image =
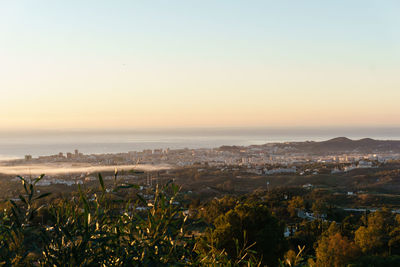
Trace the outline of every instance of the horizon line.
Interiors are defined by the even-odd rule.
[[[262,126],[165,126],[143,127],[71,127],[51,127],[53,128],[45,127],[38,128],[26,127],[11,127],[7,129],[0,129],[0,133],[20,131],[41,132],[59,132],[63,131],[68,132],[94,132],[98,131],[107,132],[125,132],[136,131],[140,132],[147,131],[156,131],[160,130],[165,131],[174,131],[197,130],[273,130],[330,130],[335,129],[360,130],[364,129],[375,130],[385,129],[400,130],[400,125],[357,125],[353,126],[347,125],[307,125],[301,126],[297,125],[291,126],[287,125],[277,126],[266,126],[260,125]]]

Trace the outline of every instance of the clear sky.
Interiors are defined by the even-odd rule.
[[[172,1],[100,1],[12,0],[0,2],[0,129],[31,128],[104,128],[226,126],[317,126],[337,125],[348,126],[400,125],[400,1],[319,1],[242,1],[232,0]]]

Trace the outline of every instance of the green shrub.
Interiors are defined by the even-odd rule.
[[[209,243],[206,250],[200,248],[203,239],[195,238],[188,230],[187,218],[177,203],[179,192],[178,186],[169,183],[153,190],[153,198],[147,201],[141,196],[138,185],[118,185],[116,179],[112,190],[107,190],[101,175],[99,174],[100,189],[96,191],[79,189],[79,194],[63,199],[58,199],[49,203],[43,201],[50,193],[36,195],[35,185],[42,179],[43,175],[30,181],[20,177],[25,194],[19,196],[19,201],[8,200],[11,206],[0,213],[0,266],[171,266],[184,266],[197,265],[212,266],[219,265],[230,266],[257,265],[256,253],[247,244],[235,239],[237,257],[233,259],[223,250]],[[130,190],[134,197],[128,199],[120,194],[124,190]]]

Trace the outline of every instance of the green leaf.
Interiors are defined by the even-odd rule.
[[[29,195],[29,202],[31,202],[34,192],[33,184],[30,184],[29,186],[30,190]]]
[[[102,191],[104,192],[105,190],[104,182],[101,174],[99,172],[98,176]]]
[[[19,178],[23,183],[26,182],[24,178],[22,176],[18,175],[17,178]]]
[[[44,178],[45,174],[41,174],[38,178],[36,178],[33,184],[36,185],[36,183],[37,183],[42,179]]]
[[[24,203],[27,204],[27,202],[25,198],[21,195],[19,195],[19,199]]]
[[[46,197],[52,194],[53,193],[50,192],[42,194],[41,195],[34,199],[37,199],[35,200],[40,199]]]

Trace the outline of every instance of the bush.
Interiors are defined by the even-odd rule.
[[[243,258],[239,260],[232,260],[228,255],[211,244],[206,251],[199,249],[199,243],[188,229],[187,219],[177,202],[179,195],[179,188],[173,184],[169,184],[153,189],[153,198],[149,200],[144,200],[137,185],[119,185],[115,183],[112,190],[107,190],[105,186],[101,175],[99,174],[100,189],[93,192],[79,188],[79,194],[69,199],[60,199],[47,203],[41,201],[50,194],[36,195],[35,185],[42,179],[43,175],[30,181],[20,177],[25,194],[19,196],[19,201],[9,200],[10,206],[0,213],[0,266],[155,266],[177,266],[204,265],[212,266],[219,265],[234,266],[253,265],[257,262],[250,246],[236,246]],[[118,193],[123,190],[130,190],[134,197],[127,199]]]

